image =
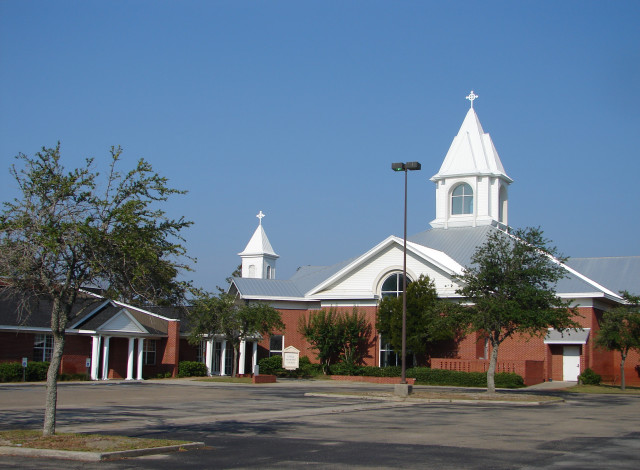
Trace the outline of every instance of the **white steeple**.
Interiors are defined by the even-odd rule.
[[[513,181],[506,173],[490,136],[484,132],[472,103],[479,97],[472,91],[466,98],[471,101],[471,106],[461,126],[450,147],[438,173],[430,179],[436,183],[436,219],[431,222],[432,227],[439,228],[486,225],[498,223],[507,225],[508,207],[508,185]]]
[[[262,225],[262,218],[266,216],[260,211],[257,216],[259,219],[259,225],[245,248],[239,255],[242,259],[242,272],[241,277],[248,278],[275,279],[275,267],[278,256],[273,249],[270,243]]]

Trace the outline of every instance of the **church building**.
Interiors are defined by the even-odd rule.
[[[278,280],[276,265],[278,257],[268,238],[260,211],[258,226],[240,256],[242,265],[241,277],[233,278],[229,291],[241,301],[267,303],[280,311],[287,329],[265,338],[255,337],[241,342],[238,369],[239,374],[251,373],[259,358],[282,354],[286,347],[296,347],[302,356],[315,360],[315,352],[298,331],[299,320],[326,307],[351,312],[355,306],[371,325],[373,330],[364,364],[375,366],[399,365],[401,358],[375,329],[377,307],[382,297],[402,295],[403,289],[403,238],[389,236],[365,252],[331,266],[302,266],[290,279]],[[510,179],[489,134],[485,133],[472,103],[479,97],[472,92],[468,97],[471,105],[439,169],[431,179],[436,189],[435,216],[428,229],[409,237],[407,241],[407,281],[416,281],[422,274],[434,281],[439,297],[459,302],[457,275],[470,265],[472,255],[491,233],[508,228]],[[86,292],[79,301],[68,329],[61,369],[62,373],[87,373],[93,380],[126,379],[133,380],[161,376],[176,376],[180,360],[204,362],[211,376],[231,374],[233,355],[223,336],[215,335],[194,346],[187,342],[189,328],[185,310],[171,307],[141,309]],[[620,354],[595,347],[594,341],[604,312],[622,304],[621,290],[640,295],[640,256],[623,257],[573,258],[563,265],[567,276],[556,285],[556,293],[577,308],[582,329],[562,332],[550,330],[544,338],[514,337],[501,344],[497,370],[521,374],[528,385],[550,380],[574,381],[587,367],[602,375],[604,381],[620,383]],[[0,295],[0,362],[43,361],[50,359],[53,346],[50,325],[51,302],[43,299],[34,303],[27,318],[21,318],[15,299]],[[466,371],[487,371],[490,348],[478,334],[470,334],[457,343],[438,350],[427,359],[430,367]],[[625,367],[627,383],[640,385],[640,356],[630,352]]]
[[[367,365],[383,366],[399,364],[400,357],[375,330],[376,310],[382,297],[402,294],[403,238],[389,236],[366,252],[331,266],[303,266],[288,280],[278,280],[275,275],[277,255],[267,237],[260,212],[258,228],[242,253],[242,277],[233,279],[230,291],[247,302],[267,302],[281,312],[287,330],[260,342],[261,355],[278,354],[286,347],[293,346],[313,360],[314,352],[297,330],[299,319],[321,309],[333,307],[350,311],[356,306],[374,328],[373,346],[365,360]],[[493,231],[508,228],[510,179],[489,134],[485,133],[472,103],[478,96],[472,92],[468,97],[471,105],[437,173],[431,178],[436,190],[435,217],[429,229],[409,237],[407,243],[407,282],[425,275],[434,281],[439,297],[458,300],[456,275],[471,264],[471,256]],[[590,367],[607,381],[619,381],[619,354],[594,347],[594,341],[603,312],[622,304],[620,290],[640,293],[640,256],[623,257],[570,259],[564,266],[568,275],[557,284],[556,291],[561,298],[571,301],[581,316],[577,318],[584,329],[566,332],[550,330],[546,338],[517,337],[504,342],[500,349],[498,371],[518,372],[528,384],[551,380],[576,381],[580,372]],[[471,334],[453,348],[430,360],[431,367],[470,371],[484,371],[488,368],[489,346],[477,334]],[[640,383],[639,355],[631,353],[627,360],[626,375],[628,383]]]

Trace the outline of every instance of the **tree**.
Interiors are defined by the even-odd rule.
[[[406,343],[407,349],[418,355],[427,353],[430,345],[436,342],[454,339],[463,327],[460,314],[454,309],[454,305],[446,303],[438,298],[434,282],[427,276],[421,275],[418,280],[407,285]],[[376,327],[381,334],[389,338],[392,348],[397,351],[402,350],[402,297],[384,297],[381,302],[378,309]]]
[[[470,330],[481,333],[488,340],[492,347],[487,379],[489,393],[495,393],[495,372],[500,344],[515,334],[524,334],[532,336],[541,336],[547,333],[549,327],[561,330],[580,327],[573,319],[576,312],[569,308],[569,302],[562,301],[555,293],[555,284],[567,274],[562,264],[564,260],[543,236],[539,228],[517,229],[512,235],[496,230],[489,235],[485,243],[477,248],[471,259],[473,266],[465,268],[464,273],[458,278],[464,286],[456,291],[473,303],[469,308]]]
[[[342,346],[340,354],[340,361],[350,367],[354,367],[362,364],[371,342],[372,330],[371,324],[367,322],[364,313],[359,312],[355,306],[350,314],[347,312],[340,316],[338,322],[338,330]]]
[[[348,366],[360,365],[369,346],[371,334],[371,326],[366,320],[364,315],[354,308],[351,314],[343,313],[332,307],[327,310],[323,309],[314,313],[310,313],[308,317],[301,317],[298,326],[298,330],[317,352],[317,357],[325,374],[329,373],[331,364],[337,362],[341,359]]]
[[[61,162],[59,142],[55,148],[44,148],[32,157],[20,153],[16,158],[22,166],[12,165],[11,170],[22,196],[5,203],[0,218],[0,274],[10,290],[25,299],[43,297],[52,301],[51,324],[54,346],[47,378],[47,391],[43,435],[55,434],[57,398],[57,379],[65,342],[65,331],[73,316],[79,314],[73,308],[81,296],[83,287],[99,287],[111,297],[137,304],[158,303],[164,300],[176,302],[183,298],[187,284],[176,280],[177,273],[189,267],[180,260],[186,255],[180,232],[191,224],[183,219],[169,219],[158,206],[170,196],[185,192],[167,187],[167,179],[153,172],[151,165],[142,159],[134,169],[123,175],[116,169],[122,150],[118,147],[111,147],[111,160],[106,178],[101,181],[91,159],[87,159],[85,165],[67,172]]]
[[[620,366],[621,380],[621,390],[626,389],[624,365],[629,351],[634,350],[640,352],[640,296],[631,295],[628,291],[623,291],[621,294],[626,302],[626,304],[604,313],[595,342],[597,346],[610,350],[614,350],[619,352],[621,356]]]
[[[250,304],[240,303],[233,294],[221,292],[216,295],[202,291],[196,291],[196,297],[189,312],[189,323],[191,327],[188,341],[195,345],[205,337],[221,334],[233,348],[233,365],[232,376],[236,377],[239,351],[241,342],[251,336],[272,334],[277,331],[284,331],[285,326],[281,319],[281,314],[275,308],[263,303],[254,303]]]

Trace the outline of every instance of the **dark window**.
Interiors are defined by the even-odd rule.
[[[144,350],[143,365],[156,365],[156,351],[157,341],[154,339],[148,339],[144,341]]]
[[[381,289],[381,297],[399,297],[403,292],[403,277],[402,273],[394,273],[385,279]],[[411,282],[409,278],[407,278],[407,285]]]
[[[53,349],[53,336],[48,334],[36,334],[34,340],[33,360],[38,362],[43,361],[49,362],[51,360]]]
[[[271,335],[270,338],[270,350],[269,355],[271,356],[278,355],[282,355],[283,345],[283,335]]]

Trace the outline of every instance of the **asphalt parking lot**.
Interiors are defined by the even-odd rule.
[[[392,468],[485,469],[637,469],[640,465],[640,396],[587,395],[567,394],[565,402],[535,407],[499,404],[458,404],[369,401],[353,398],[304,396],[308,392],[339,391],[349,392],[386,389],[393,386],[315,381],[285,381],[275,384],[256,385],[167,380],[138,382],[105,382],[62,384],[59,388],[58,431],[124,434],[139,437],[161,437],[206,442],[206,449],[117,461],[94,463],[2,456],[0,468],[81,469],[186,468]],[[38,384],[2,384],[0,388],[0,421],[3,429],[41,427],[45,387]]]

